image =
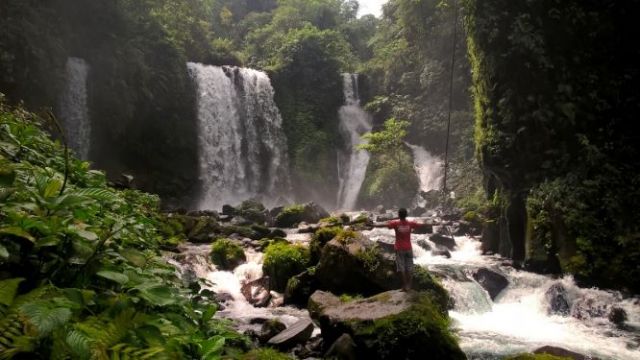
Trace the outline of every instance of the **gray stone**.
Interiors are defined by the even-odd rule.
[[[545,299],[549,305],[548,309],[548,313],[550,314],[566,316],[570,313],[570,307],[569,302],[567,298],[567,294],[566,290],[562,284],[558,283],[554,283],[545,293]]]
[[[314,326],[310,319],[302,319],[270,339],[267,343],[274,346],[285,349],[290,348],[300,343],[304,343],[310,339]]]
[[[448,250],[453,251],[457,245],[455,239],[451,237],[440,234],[432,234],[429,239],[434,243],[437,245],[442,246],[447,248]]]
[[[509,284],[508,280],[502,275],[496,272],[486,268],[480,268],[473,274],[473,278],[488,292],[493,301],[505,287],[506,288]]]
[[[334,358],[340,360],[357,360],[357,352],[356,345],[354,341],[350,335],[346,334],[343,334],[339,337],[338,337],[325,354],[325,358]]]

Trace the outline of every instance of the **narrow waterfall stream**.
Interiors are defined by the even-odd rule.
[[[406,143],[406,145],[413,151],[413,157],[414,167],[419,180],[419,189],[420,193],[427,192],[434,190],[439,190],[442,186],[444,166],[443,161],[438,157],[433,155],[423,148],[423,147]],[[421,207],[425,207],[425,201],[421,195],[418,193],[414,201],[416,206]]]
[[[372,117],[361,107],[358,86],[358,74],[343,74],[343,80],[345,103],[339,110],[339,118],[340,120],[339,129],[346,145],[346,150],[338,152],[338,161],[339,189],[337,203],[338,208],[344,210],[352,210],[356,205],[357,198],[364,180],[370,156],[366,151],[358,150],[357,146],[362,143],[361,136],[372,130]]]
[[[570,276],[559,279],[518,270],[509,266],[499,257],[481,255],[480,242],[469,237],[456,237],[457,247],[451,254],[451,259],[435,255],[416,244],[420,240],[425,240],[436,248],[428,239],[429,235],[419,235],[413,234],[415,265],[423,266],[435,273],[442,274],[446,278],[443,283],[455,301],[455,307],[450,314],[462,348],[471,359],[500,359],[507,355],[531,351],[546,345],[562,347],[576,352],[604,359],[631,360],[640,358],[640,299],[624,298],[619,292],[579,288]],[[497,272],[508,278],[509,284],[493,302],[488,294],[471,276],[474,271],[483,267]],[[566,316],[548,314],[549,302],[544,294],[556,283],[565,287],[571,313]],[[607,319],[607,315],[613,307],[624,309],[628,316],[626,328],[620,329]],[[366,233],[373,239],[380,241],[393,241],[393,231],[385,229],[376,229]]]
[[[87,81],[90,69],[85,60],[79,58],[71,57],[67,59],[66,68],[66,79],[65,86],[60,103],[59,115],[62,121],[69,147],[74,150],[78,157],[84,160],[88,159],[90,149],[91,133],[87,95]]]
[[[195,63],[188,63],[188,69],[197,86],[198,100],[200,181],[202,188],[199,208],[204,209],[216,209],[227,203],[234,203],[263,194],[262,202],[268,204],[289,193],[290,185],[288,170],[287,142],[282,126],[282,117],[273,99],[274,93],[269,77],[263,72],[247,68],[208,66]]]

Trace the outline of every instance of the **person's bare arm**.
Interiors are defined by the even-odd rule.
[[[380,223],[374,223],[373,226],[375,228],[387,228],[388,226],[388,222],[382,222]]]

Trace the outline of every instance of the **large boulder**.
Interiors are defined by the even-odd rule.
[[[493,301],[498,296],[501,291],[509,285],[509,281],[502,275],[494,271],[487,268],[480,268],[473,274],[473,278],[488,292]]]
[[[315,276],[315,268],[311,268],[293,277],[289,278],[284,294],[284,304],[296,305],[302,307],[307,305],[309,297],[318,289],[318,283]]]
[[[322,219],[330,216],[328,212],[318,205],[312,202],[301,205],[292,205],[284,208],[275,216],[275,226],[278,227],[290,228],[301,222],[312,223],[317,223]]]
[[[457,245],[455,239],[452,237],[447,236],[440,234],[432,234],[429,239],[437,245],[443,247],[447,248],[448,250],[453,251]]]
[[[246,256],[242,247],[239,243],[230,239],[223,239],[225,238],[216,240],[212,246],[212,249],[210,255],[212,262],[220,269],[229,271],[233,269],[246,261]]]
[[[270,277],[270,285],[271,289],[280,292],[284,292],[286,288],[289,278],[303,272],[309,265],[310,254],[307,248],[303,246],[290,244],[283,242],[275,242],[267,247],[264,255],[263,270],[264,274]]]
[[[385,250],[376,243],[359,233],[345,231],[326,244],[322,250],[320,260],[316,268],[316,275],[320,288],[337,293],[356,293],[368,296],[389,290],[401,288],[401,282],[396,270],[395,259],[395,254]],[[413,289],[432,293],[438,304],[447,309],[449,298],[446,290],[423,269],[417,266],[414,269]]]
[[[265,307],[269,305],[272,297],[270,290],[270,284],[269,277],[265,275],[265,277],[246,283],[241,286],[241,292],[245,298],[249,303],[255,307]]]
[[[570,305],[567,297],[567,291],[561,283],[554,283],[545,293],[545,298],[548,304],[548,310],[547,310],[549,314],[567,316],[570,311]]]
[[[352,338],[359,358],[366,359],[423,359],[427,354],[430,358],[441,359],[467,359],[459,347],[455,338],[449,331],[446,313],[435,304],[430,294],[395,290],[382,293],[369,298],[344,303],[338,298],[328,293],[319,291],[311,296],[308,307],[311,315],[320,325],[325,344],[333,344],[345,334]]]
[[[305,343],[310,339],[313,332],[314,326],[310,319],[301,319],[272,338],[268,340],[267,344],[283,349],[288,349],[298,344]]]
[[[555,356],[559,358],[565,359],[582,360],[599,360],[593,357],[574,352],[563,348],[551,346],[544,346],[539,348],[534,351],[534,354],[543,354]]]

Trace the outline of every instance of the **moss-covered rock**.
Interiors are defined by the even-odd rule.
[[[214,242],[210,255],[212,262],[219,268],[225,270],[232,270],[239,265],[246,261],[246,257],[243,248],[237,243],[229,239],[219,239]]]
[[[448,329],[449,321],[447,316],[427,293],[389,291],[372,297],[343,303],[340,299],[328,293],[315,292],[310,299],[310,313],[319,322],[325,343],[330,344],[345,332],[352,337],[358,348],[358,355],[364,358],[387,359],[422,359],[426,354],[437,359],[467,359],[459,347],[455,338]]]
[[[303,205],[297,204],[286,207],[276,216],[275,223],[276,227],[293,227],[294,225],[304,221],[308,223],[316,223],[322,219],[327,217],[330,215],[324,209],[315,203],[311,202]]]
[[[268,211],[263,204],[255,200],[246,200],[241,203],[236,210],[237,215],[247,219],[258,224],[263,225],[268,219]]]
[[[359,293],[365,295],[373,295],[380,292],[400,288],[401,283],[396,271],[394,254],[387,251],[359,233],[354,232],[352,237],[341,240],[337,237],[326,244],[322,251],[320,260],[317,266],[316,275],[322,289],[326,289],[336,293]],[[445,289],[425,270],[416,266],[414,270],[414,280],[413,289],[430,292],[433,298],[442,310],[447,309],[449,305],[449,297]]]
[[[574,360],[570,357],[563,357],[547,354],[521,354],[517,355],[505,358],[505,360]]]
[[[293,358],[276,350],[269,348],[261,348],[259,349],[255,349],[245,354],[240,357],[241,360],[292,360]]]
[[[297,275],[289,278],[284,294],[284,303],[295,305],[302,307],[307,305],[309,297],[317,290],[319,285],[315,277],[315,268],[312,267]]]
[[[342,231],[341,227],[333,226],[331,227],[325,227],[321,228],[315,232],[309,244],[310,256],[311,263],[316,263],[319,261],[322,249],[325,245],[328,242],[338,235]]]
[[[309,250],[301,245],[292,245],[287,243],[277,242],[267,247],[264,257],[263,270],[264,274],[270,277],[270,288],[276,291],[283,292],[286,288],[289,278],[304,271],[307,267],[309,263]]]

